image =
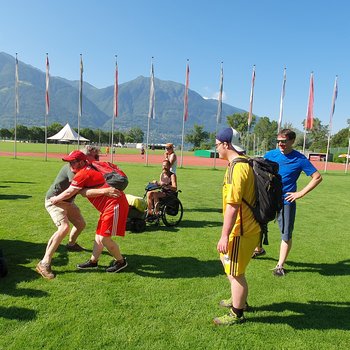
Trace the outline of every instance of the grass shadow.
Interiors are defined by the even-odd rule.
[[[165,257],[142,255],[127,255],[128,263],[128,267],[124,272],[133,273],[143,277],[164,278],[202,278],[215,277],[223,274],[222,266],[219,260],[213,260],[201,261],[192,257]]]
[[[36,319],[36,317],[37,311],[19,307],[8,307],[8,308],[0,306],[0,317],[12,320],[25,321],[30,321]]]
[[[350,275],[350,259],[346,259],[348,260],[343,260],[336,263],[315,263],[299,262],[287,261],[287,266],[291,266],[295,268],[295,269],[288,268],[288,272],[292,273],[307,272],[316,272],[324,276],[345,276]]]
[[[28,199],[33,197],[29,195],[8,195],[0,194],[0,200],[11,200],[24,199]]]
[[[270,312],[274,314],[266,316],[256,317],[252,314],[253,317],[249,317],[249,321],[271,324],[286,324],[295,329],[302,330],[308,329],[311,330],[328,330],[332,329],[345,330],[350,330],[349,316],[350,312],[350,302],[320,302],[310,301],[307,303],[300,303],[288,302],[276,303],[255,308],[253,309],[256,311]],[[287,312],[296,313],[292,315],[276,315],[276,313],[284,313]]]

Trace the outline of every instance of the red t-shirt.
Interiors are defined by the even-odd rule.
[[[80,189],[87,188],[95,188],[108,187],[102,174],[89,166],[86,166],[77,173],[72,180],[71,185],[72,187]],[[100,212],[104,212],[108,208],[113,207],[120,202],[120,198],[115,198],[104,196],[97,196],[99,197],[89,198],[88,199],[96,209]],[[124,196],[124,194],[121,195]]]

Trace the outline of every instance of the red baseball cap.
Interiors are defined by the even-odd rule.
[[[83,161],[87,160],[87,156],[85,154],[78,150],[76,150],[71,152],[66,156],[61,159],[64,161],[70,162],[75,161]]]

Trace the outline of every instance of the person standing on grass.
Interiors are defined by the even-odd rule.
[[[292,246],[292,234],[294,227],[296,212],[296,200],[301,198],[318,186],[322,180],[322,176],[304,155],[293,149],[293,145],[295,141],[296,136],[295,132],[289,129],[282,129],[277,136],[278,149],[272,150],[266,153],[264,157],[279,164],[279,173],[282,179],[284,202],[284,206],[278,217],[278,223],[281,234],[281,241],[279,259],[276,267],[272,270],[274,275],[279,277],[284,276],[286,272],[284,266]],[[302,171],[312,178],[305,187],[297,192],[297,181]]]
[[[61,159],[69,163],[75,175],[68,189],[63,192],[59,195],[51,198],[51,202],[55,204],[65,200],[79,193],[87,197],[88,199],[100,213],[100,217],[97,226],[93,251],[91,257],[87,262],[77,265],[78,269],[98,268],[98,260],[105,246],[114,259],[110,267],[106,269],[106,272],[118,272],[128,266],[125,258],[123,257],[118,246],[111,238],[112,235],[124,236],[125,232],[129,206],[124,192],[112,188],[106,183],[102,174],[90,166],[85,155],[79,151],[75,151]],[[105,194],[95,193],[98,189],[110,193],[110,197]]]
[[[247,308],[248,285],[246,280],[245,273],[248,264],[252,256],[252,254],[260,239],[260,225],[255,219],[253,213],[243,200],[243,197],[249,203],[255,203],[255,187],[253,170],[249,164],[242,162],[234,163],[235,159],[240,157],[245,158],[244,154],[245,152],[240,143],[240,137],[238,132],[232,128],[226,128],[219,132],[216,137],[216,149],[219,153],[219,157],[229,162],[224,178],[223,191],[223,212],[224,220],[220,239],[217,245],[217,249],[220,254],[220,258],[231,286],[231,298],[220,302],[220,306],[230,308],[229,314],[219,317],[217,317],[213,320],[216,325],[231,325],[241,323],[245,321],[243,313]]]
[[[175,174],[176,174],[177,162],[177,157],[174,151],[174,147],[172,143],[167,143],[165,146],[165,151],[164,155],[165,159],[169,161],[170,163],[170,171]]]

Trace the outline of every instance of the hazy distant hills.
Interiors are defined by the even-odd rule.
[[[178,144],[181,138],[183,106],[184,85],[176,82],[155,79],[156,110],[156,118],[152,120],[150,126],[152,142],[158,142],[170,140]],[[17,123],[28,126],[43,126],[45,111],[45,72],[19,61],[19,100],[20,108]],[[118,117],[115,121],[115,129],[126,130],[132,127],[139,126],[146,134],[147,128],[147,119],[149,104],[149,77],[140,76],[133,80],[119,85],[119,102]],[[48,120],[49,125],[56,121],[62,124],[69,122],[73,127],[77,127],[78,120],[79,88],[79,82],[50,76],[50,112]],[[114,86],[99,89],[84,81],[83,92],[83,115],[80,121],[80,127],[107,130],[111,129],[111,120],[113,112],[113,96]],[[14,93],[15,73],[15,58],[5,53],[0,53],[0,128],[13,128],[15,103]],[[189,118],[186,124],[186,130],[190,130],[195,123],[205,126],[206,131],[215,131],[217,101],[212,99],[205,99],[193,90],[189,90]],[[223,103],[223,121],[226,116],[243,110]]]

